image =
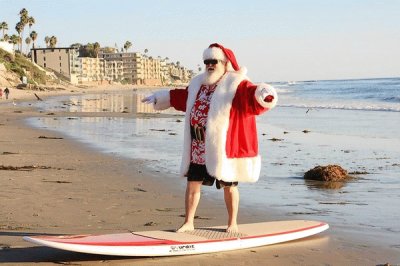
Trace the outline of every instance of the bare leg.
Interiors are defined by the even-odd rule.
[[[239,204],[239,192],[237,187],[224,187],[224,197],[228,213],[229,218],[228,219],[228,226],[226,230],[227,232],[232,233],[238,232],[237,219]]]
[[[187,184],[185,198],[185,221],[183,225],[178,229],[175,231],[178,232],[193,231],[194,229],[194,219],[197,207],[199,203],[200,199],[202,182],[200,181],[188,181]]]

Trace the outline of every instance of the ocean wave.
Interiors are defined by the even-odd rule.
[[[280,107],[292,107],[296,108],[313,109],[333,109],[350,110],[371,111],[377,111],[396,112],[400,112],[400,106],[388,106],[368,105],[364,105],[356,104],[352,105],[330,104],[295,104],[291,103],[293,104],[279,104]]]
[[[276,90],[278,94],[286,94],[293,93],[293,90],[289,89],[288,87],[280,86],[273,86]]]
[[[389,97],[382,99],[386,102],[393,102],[400,103],[400,97],[394,96],[393,97]]]

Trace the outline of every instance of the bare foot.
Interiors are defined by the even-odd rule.
[[[229,233],[237,233],[239,232],[238,227],[237,225],[231,225],[227,227],[226,232]]]
[[[194,230],[194,225],[189,223],[184,223],[186,224],[183,224],[180,228],[175,231],[179,233],[185,232],[192,231]]]

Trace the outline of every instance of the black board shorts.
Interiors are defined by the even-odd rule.
[[[221,180],[217,180],[216,178],[212,176],[208,173],[205,165],[196,164],[194,163],[190,163],[189,169],[187,175],[186,173],[187,181],[197,181],[202,182],[202,185],[211,186],[216,182],[216,188],[219,189],[226,187],[234,187],[238,185],[238,182],[226,182]]]

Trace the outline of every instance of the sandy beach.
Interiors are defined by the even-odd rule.
[[[166,174],[148,167],[149,162],[144,160],[132,160],[104,154],[55,132],[30,127],[24,122],[27,118],[49,116],[30,107],[19,107],[19,101],[36,100],[32,92],[12,90],[9,101],[16,104],[0,105],[0,233],[0,262],[6,265],[36,264],[41,265],[66,264],[71,265],[186,265],[366,265],[400,264],[399,248],[386,248],[368,238],[353,234],[352,226],[344,227],[330,224],[331,229],[321,234],[300,241],[239,251],[189,256],[160,258],[133,258],[100,256],[81,254],[41,247],[23,241],[21,236],[41,234],[76,234],[113,233],[144,230],[173,229],[182,224],[184,211],[184,191],[179,183],[184,181],[178,178],[162,182],[158,177]],[[223,225],[226,221],[225,207],[223,201],[215,202],[203,197],[197,215],[196,226],[215,225]],[[283,215],[269,210],[241,208],[239,222],[244,223],[286,219]],[[49,93],[37,93],[44,100],[47,96],[63,94],[100,92],[108,88],[94,88],[81,91],[74,89]],[[64,116],[67,114],[55,112],[52,116]],[[74,113],[74,116],[87,116],[91,114]],[[103,112],[102,116],[112,116],[116,114]],[[118,116],[133,116],[129,113]]]

